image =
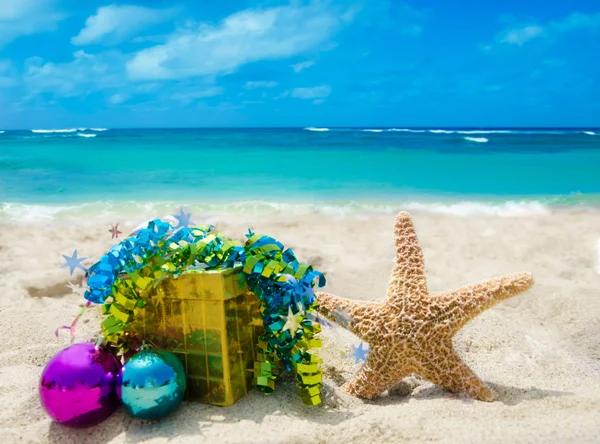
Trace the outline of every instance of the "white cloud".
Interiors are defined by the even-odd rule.
[[[33,34],[55,30],[59,21],[63,19],[65,15],[53,10],[54,0],[0,0],[0,47],[1,47],[20,37]]]
[[[128,100],[128,96],[124,94],[118,93],[113,95],[108,99],[109,103],[117,105],[123,103]]]
[[[74,53],[72,62],[61,63],[45,62],[39,56],[25,60],[25,71],[23,77],[24,82],[32,94],[47,92],[53,93],[56,97],[67,97],[84,96],[90,92],[123,86],[125,84],[122,55],[117,52],[106,52],[92,55],[80,50]]]
[[[314,65],[316,63],[313,61],[304,61],[306,62],[302,62],[295,64],[291,65],[291,68],[297,73],[302,71]]]
[[[296,98],[303,99],[321,99],[329,96],[331,92],[331,88],[325,84],[321,86],[312,87],[304,88],[294,88],[291,93],[291,96]]]
[[[25,70],[23,76],[23,83],[30,99],[45,93],[50,94],[54,97],[73,97],[84,98],[91,93],[103,91],[106,95],[108,104],[116,105],[132,102],[134,97],[138,97],[137,102],[150,100],[150,96],[163,103],[170,101],[175,101],[187,104],[202,98],[216,96],[223,93],[223,88],[209,84],[199,85],[182,84],[182,82],[155,82],[133,83],[127,77],[124,69],[125,61],[125,56],[117,51],[107,51],[96,54],[90,54],[82,50],[74,52],[72,61],[61,63],[47,62],[39,57],[33,57],[25,60]],[[3,61],[0,65],[0,70],[5,69]],[[0,83],[3,75],[0,71]]]
[[[366,10],[367,19],[362,22],[368,26],[373,26],[375,30],[384,29],[392,33],[396,32],[402,35],[410,37],[418,37],[423,33],[424,25],[429,18],[430,13],[428,9],[419,9],[410,5],[411,4],[398,0],[386,0],[388,1],[373,2],[367,3]]]
[[[521,46],[530,41],[536,39],[557,37],[561,35],[577,31],[600,32],[600,13],[592,14],[584,14],[576,12],[569,15],[563,19],[558,21],[552,21],[542,25],[538,24],[512,25],[503,30],[498,35],[496,40],[500,43]]]
[[[421,35],[423,31],[423,26],[422,26],[418,24],[407,24],[401,28],[401,32],[406,35],[408,36],[417,37]]]
[[[13,86],[15,82],[14,68],[10,60],[0,60],[0,88],[4,88]]]
[[[576,12],[569,15],[562,21],[550,24],[550,27],[558,32],[567,32],[579,30],[584,30],[600,32],[600,13],[592,14],[584,14]]]
[[[244,86],[244,88],[248,89],[263,88],[272,88],[278,86],[278,82],[272,81],[248,81]]]
[[[71,42],[76,45],[85,45],[95,43],[105,43],[116,44],[136,34],[142,30],[150,27],[154,25],[171,19],[178,11],[177,9],[153,9],[145,7],[132,5],[109,5],[97,9],[96,14],[91,16],[86,20],[84,28],[80,31],[78,35],[72,38]]]
[[[173,94],[168,97],[173,100],[179,101],[186,104],[203,98],[212,97],[223,94],[223,88],[219,87],[210,87],[203,89],[189,89],[186,91],[180,91]]]
[[[317,48],[324,43],[346,22],[352,18],[353,14],[346,14],[342,11],[332,9],[329,4],[319,3],[301,6],[294,3],[289,6],[277,7],[266,9],[249,9],[231,15],[217,26],[206,24],[192,25],[178,30],[169,36],[165,44],[152,47],[138,52],[127,64],[128,74],[135,79],[174,79],[227,73],[236,70],[239,66],[260,60],[271,60],[285,58]]]
[[[395,8],[395,12],[400,20],[400,24],[399,29],[402,34],[412,37],[417,37],[421,35],[423,31],[422,23],[427,19],[428,15],[425,11],[416,8],[404,2],[399,2]]]
[[[290,91],[288,90],[286,90],[281,93],[273,98],[273,100],[278,100],[283,99],[289,97],[290,93]]]
[[[500,38],[500,43],[514,44],[520,46],[529,41],[544,34],[544,30],[541,26],[533,25],[530,25],[521,27],[505,30],[502,34]]]

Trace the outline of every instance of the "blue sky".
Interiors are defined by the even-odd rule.
[[[73,0],[1,0],[0,5],[0,128],[237,126],[600,126],[600,4],[596,1],[507,0],[502,2],[430,0],[407,2],[388,0],[260,2],[248,1],[153,1],[117,3]]]

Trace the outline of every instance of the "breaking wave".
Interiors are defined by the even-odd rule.
[[[79,130],[78,128],[70,128],[66,129],[32,129],[31,132],[36,133],[71,133],[75,132]]]
[[[417,129],[399,128],[391,128],[386,130],[386,131],[391,132],[402,132],[419,133],[423,133],[427,131],[423,129]]]
[[[96,134],[77,133],[77,136],[87,138],[92,138],[96,137]]]
[[[427,130],[427,131],[434,134],[502,134],[519,133],[518,131],[506,130],[455,130],[435,129]]]
[[[489,202],[468,201],[452,202],[426,202],[410,201],[394,203],[367,203],[361,202],[327,203],[292,203],[257,201],[244,201],[233,203],[184,203],[184,208],[194,214],[201,215],[211,223],[221,220],[236,219],[242,216],[280,216],[284,218],[294,215],[324,214],[343,217],[359,217],[377,215],[393,215],[402,210],[418,213],[430,213],[463,217],[476,216],[521,217],[539,217],[551,214],[554,210],[554,206],[535,200],[530,201],[511,201]],[[113,201],[102,201],[82,204],[64,205],[42,205],[18,203],[0,203],[0,221],[8,221],[18,223],[25,221],[36,222],[55,220],[103,220],[118,218],[135,222],[171,214],[179,208],[181,202]]]
[[[464,140],[470,141],[478,143],[486,143],[490,140],[484,137],[464,137]]]
[[[377,128],[373,129],[369,128],[343,128],[307,127],[302,130],[319,132],[330,131],[354,131],[378,133],[390,132],[411,133],[422,133],[452,135],[450,134],[469,135],[504,134],[507,135],[566,135],[583,134],[593,136],[598,135],[596,132],[587,130],[565,129],[454,129],[400,128]]]
[[[466,216],[483,215],[507,217],[519,217],[542,216],[552,213],[550,207],[538,201],[510,201],[499,203],[491,203],[468,201],[464,202],[450,203],[423,203],[415,202],[404,205],[404,208],[411,211],[421,211],[431,213],[459,216]]]

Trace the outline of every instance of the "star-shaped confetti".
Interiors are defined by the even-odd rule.
[[[71,289],[73,293],[80,294],[78,295],[83,295],[83,293],[81,290],[81,286],[70,282],[65,286]]]
[[[70,257],[66,255],[62,255],[66,262],[59,268],[69,267],[70,271],[70,275],[72,275],[75,269],[79,268],[86,272],[88,271],[84,266],[80,265],[83,260],[87,259],[87,257],[79,258],[76,250],[75,249],[73,255]]]
[[[363,347],[364,343],[361,341],[358,347],[353,346],[352,349],[352,355],[355,359],[355,363],[357,364],[361,361],[367,362],[366,361],[366,355],[370,352],[368,349],[364,349]]]
[[[288,307],[288,316],[281,316],[282,320],[287,321],[282,328],[282,330],[288,330],[293,337],[300,326],[299,318],[301,314],[301,312],[294,314],[291,307]]]
[[[79,291],[80,285],[74,284],[73,283],[69,281],[66,287],[71,289],[73,293],[77,293]]]
[[[118,229],[118,225],[120,224],[116,223],[118,224],[112,225],[112,228],[108,230],[112,235],[112,239],[117,238],[120,236],[118,235],[123,233]]]
[[[173,217],[178,220],[178,225],[175,227],[176,229],[181,228],[187,228],[191,225],[193,225],[193,222],[191,220],[191,213],[186,213],[183,207],[180,207],[180,213],[178,214],[174,214]]]
[[[75,293],[83,297],[88,288],[87,284],[83,282],[79,284],[73,284],[73,283],[69,281],[66,287],[71,289],[73,293]]]

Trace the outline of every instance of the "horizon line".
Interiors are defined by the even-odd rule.
[[[463,125],[457,126],[432,125],[428,126],[404,126],[400,125],[388,126],[378,126],[363,125],[359,126],[190,126],[142,127],[125,127],[77,126],[51,127],[17,128],[0,128],[0,130],[7,131],[57,130],[71,129],[75,131],[79,130],[81,131],[97,129],[116,130],[135,130],[140,129],[149,130],[157,130],[178,129],[183,130],[206,129],[305,129],[312,128],[335,129],[415,129],[419,130],[436,129],[474,129],[493,130],[512,129],[543,130],[554,129],[561,130],[592,129],[600,130],[600,126],[491,126],[487,125],[467,126]]]

